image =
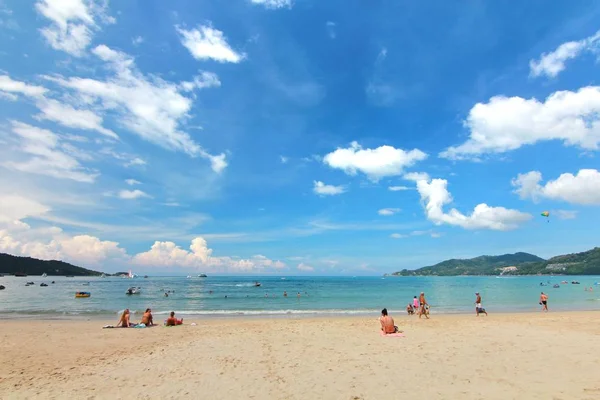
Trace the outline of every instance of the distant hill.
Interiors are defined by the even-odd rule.
[[[499,256],[482,256],[470,259],[452,259],[430,266],[414,270],[401,270],[390,275],[399,276],[446,276],[469,275],[523,275],[552,274],[577,275],[600,275],[600,248],[597,247],[589,251],[558,256],[545,260],[532,254],[524,253],[507,254]]]
[[[72,265],[68,263],[60,261],[48,261],[27,257],[21,257],[0,253],[0,273],[7,274],[12,274],[21,272],[30,275],[41,275],[45,273],[50,276],[63,276],[67,275],[80,276],[100,276],[101,272],[90,270]]]
[[[452,259],[444,261],[434,265],[421,268],[414,270],[404,270],[393,273],[392,275],[403,276],[446,276],[469,275],[498,275],[502,272],[501,268],[514,266],[518,267],[528,263],[543,263],[545,260],[537,256],[527,253],[520,252],[518,253],[501,255],[499,256],[481,256],[469,259]]]

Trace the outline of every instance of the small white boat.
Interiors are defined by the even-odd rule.
[[[106,276],[103,272],[102,275],[101,274],[100,278],[106,278]]]
[[[47,278],[47,274],[45,273],[43,273],[41,277],[45,278],[46,276]]]
[[[127,295],[137,295],[141,294],[141,288],[137,287],[131,287],[124,293]]]
[[[192,278],[192,277],[193,276],[189,275],[185,278],[189,279]]]
[[[199,274],[198,277],[201,278],[207,278],[207,275],[203,273],[201,274]]]

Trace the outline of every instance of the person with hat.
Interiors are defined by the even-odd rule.
[[[479,316],[480,313],[482,313],[486,315],[487,316],[488,315],[486,311],[482,306],[482,300],[481,296],[479,292],[477,292],[475,293],[476,297],[476,303],[475,301],[476,307],[476,316]]]

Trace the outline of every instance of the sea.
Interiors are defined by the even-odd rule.
[[[382,308],[386,308],[393,314],[404,313],[408,303],[423,291],[431,308],[431,314],[474,313],[475,292],[480,292],[483,298],[483,305],[489,313],[500,312],[523,312],[540,311],[539,296],[542,291],[549,294],[549,310],[600,310],[600,276],[448,277],[290,277],[267,276],[253,277],[236,276],[124,278],[116,277],[48,277],[32,276],[24,277],[0,276],[0,284],[7,288],[0,291],[0,318],[8,319],[19,318],[115,318],[126,308],[140,316],[146,308],[151,308],[156,317],[175,311],[178,317],[293,316],[379,315]],[[91,292],[90,298],[74,298],[77,291]],[[126,295],[128,287],[140,287],[140,294]],[[27,287],[26,282],[35,282]]]

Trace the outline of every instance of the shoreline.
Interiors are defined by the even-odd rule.
[[[188,313],[175,311],[177,317],[192,321],[199,320],[206,321],[255,320],[277,320],[281,319],[292,320],[303,320],[333,318],[337,319],[368,318],[378,318],[380,311],[345,313],[326,312],[320,313],[264,313],[260,312],[255,314],[221,313],[213,313],[205,314],[200,312]],[[76,322],[99,321],[108,321],[119,318],[120,312],[112,314],[78,315],[44,314],[22,314],[15,316],[6,313],[0,314],[0,323],[6,321],[72,321]],[[586,314],[600,313],[600,309],[560,309],[552,310],[548,312],[529,310],[514,310],[510,311],[504,310],[487,310],[490,315],[506,316],[515,315],[560,315],[565,314],[570,315],[579,313]],[[474,308],[472,312],[447,312],[430,314],[430,318],[434,319],[438,317],[445,318],[468,316],[475,316]],[[389,313],[396,318],[409,319],[419,319],[417,315],[408,315],[406,311],[388,309]],[[153,312],[154,317],[158,320],[166,319],[169,314],[165,312],[157,313]],[[133,321],[144,312],[140,310],[132,313]]]

